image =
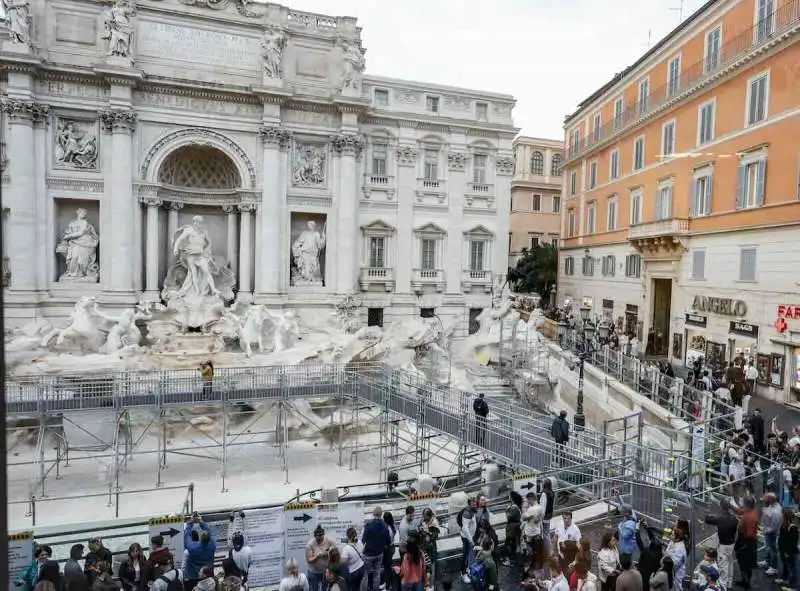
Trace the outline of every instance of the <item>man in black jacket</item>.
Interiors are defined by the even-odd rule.
[[[562,410],[557,418],[556,417],[551,427],[551,436],[557,444],[557,462],[559,466],[563,465],[565,457],[565,447],[569,440],[569,424],[566,419],[567,415],[566,411]]]
[[[718,555],[718,563],[720,574],[719,582],[725,589],[729,588],[733,582],[734,550],[734,546],[737,536],[737,531],[739,524],[737,517],[732,512],[730,503],[727,499],[723,499],[720,503],[721,511],[719,515],[707,515],[705,518],[705,523],[716,526],[719,544],[717,549]]]
[[[489,411],[489,408],[483,393],[480,393],[473,403],[473,409],[475,414],[476,424],[475,438],[477,445],[485,445],[486,426],[486,422]]]

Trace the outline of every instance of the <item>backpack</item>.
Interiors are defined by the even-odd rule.
[[[305,591],[304,583],[302,574],[296,577],[296,581],[292,581],[290,588],[289,586],[289,591]]]
[[[158,579],[164,581],[167,585],[167,591],[183,591],[183,584],[180,579],[176,570],[174,579],[169,579],[165,574],[158,577]]]
[[[485,567],[483,563],[475,561],[469,567],[468,574],[473,591],[485,591]]]

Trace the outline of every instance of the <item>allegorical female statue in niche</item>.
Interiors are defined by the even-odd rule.
[[[99,238],[94,226],[87,220],[87,211],[80,207],[76,212],[76,218],[69,223],[56,248],[56,253],[64,256],[66,268],[64,273],[60,276],[59,281],[66,282],[72,281],[97,282],[99,269],[96,258]]]

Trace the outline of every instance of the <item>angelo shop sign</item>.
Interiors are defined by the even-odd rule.
[[[693,302],[693,307],[696,311],[701,312],[712,313],[725,316],[740,317],[745,317],[747,314],[747,306],[745,302],[741,300],[703,296],[695,296]]]

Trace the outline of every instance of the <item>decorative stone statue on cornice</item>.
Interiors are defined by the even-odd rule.
[[[49,113],[50,107],[46,105],[42,105],[31,101],[23,101],[15,99],[4,99],[0,104],[2,109],[8,116],[12,120],[18,118],[31,120],[35,123],[43,122],[47,117]]]
[[[350,155],[360,156],[364,148],[365,143],[362,135],[360,134],[349,132],[345,132],[330,138],[335,151],[339,153]]]
[[[456,171],[461,171],[465,169],[467,159],[467,155],[462,152],[449,152],[448,155],[448,161],[449,169]]]
[[[33,19],[29,0],[1,0],[4,14],[3,21],[10,33],[10,40],[12,44],[20,44],[26,46],[30,46],[31,42],[31,35]]]
[[[115,4],[107,11],[105,22],[105,31],[103,39],[108,41],[108,48],[107,55],[127,58],[131,58],[131,41],[134,30],[133,23],[134,9],[129,0],[116,0]]]
[[[99,116],[103,127],[108,131],[132,131],[135,127],[137,120],[137,115],[133,110],[117,109],[100,111]]]
[[[264,75],[266,79],[281,79],[283,76],[283,57],[287,42],[287,37],[284,31],[280,27],[269,26],[265,31],[261,46],[263,51],[262,51]]]
[[[416,165],[418,150],[411,146],[401,146],[397,149],[396,153],[399,165],[404,166],[412,166]]]
[[[274,125],[260,127],[259,134],[263,142],[266,144],[276,145],[282,148],[284,148],[288,146],[291,140],[292,135],[289,130],[281,126]]]
[[[509,157],[498,157],[495,162],[496,170],[497,174],[502,175],[513,175],[514,169],[514,160]]]
[[[362,75],[365,69],[365,60],[364,55],[365,51],[357,41],[342,39],[340,42],[343,54],[343,67],[341,79],[341,89],[343,92],[348,89],[360,92]]]

